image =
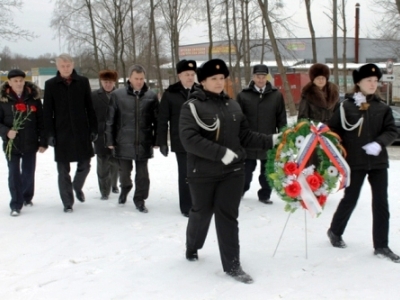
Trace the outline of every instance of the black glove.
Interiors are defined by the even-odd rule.
[[[167,157],[168,155],[168,150],[169,152],[168,147],[167,145],[161,145],[160,148],[160,152],[161,152],[163,156]]]
[[[91,133],[90,137],[91,141],[91,142],[95,142],[97,140],[98,136],[98,134],[96,133]]]
[[[56,143],[56,141],[55,137],[52,136],[48,138],[48,145],[54,147],[55,147]]]

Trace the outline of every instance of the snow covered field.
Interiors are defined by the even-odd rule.
[[[199,251],[199,262],[189,262],[184,258],[186,219],[179,213],[177,186],[177,167],[174,153],[165,158],[157,151],[154,159],[150,160],[151,190],[147,204],[149,214],[138,213],[133,204],[131,191],[127,204],[121,208],[117,203],[118,196],[113,194],[109,201],[101,201],[96,178],[96,160],[92,158],[92,169],[84,188],[86,203],[75,202],[73,214],[65,214],[58,192],[56,166],[53,160],[53,148],[38,156],[36,182],[36,190],[33,207],[25,207],[19,217],[10,217],[8,184],[7,180],[8,172],[4,155],[0,159],[0,199],[0,299],[398,299],[400,265],[373,256],[371,226],[370,189],[366,181],[358,206],[349,223],[344,239],[348,245],[348,249],[338,249],[331,246],[326,235],[332,215],[343,192],[332,195],[329,199],[324,211],[319,218],[313,219],[300,210],[291,215],[276,255],[273,255],[288,215],[283,209],[284,203],[273,194],[274,205],[266,205],[257,201],[258,182],[254,180],[251,189],[240,204],[240,225],[241,257],[243,269],[254,278],[254,284],[248,285],[235,281],[223,273],[220,261],[214,225],[212,225],[204,248]],[[390,246],[395,253],[400,253],[400,160],[391,160],[390,177],[390,197],[391,219]],[[308,249],[306,258],[306,230]]]

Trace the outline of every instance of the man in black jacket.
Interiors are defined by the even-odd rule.
[[[286,110],[283,96],[276,87],[273,87],[267,79],[268,69],[266,65],[261,64],[253,66],[253,77],[248,87],[245,88],[238,94],[237,99],[249,123],[250,130],[266,134],[273,134],[278,132],[282,127],[287,125]],[[259,181],[261,188],[258,192],[259,201],[266,204],[273,204],[270,199],[271,191],[266,175],[266,164],[267,160],[266,151],[246,149],[247,157],[245,161],[245,181],[243,195],[249,190],[254,171],[257,165],[257,160],[260,160],[261,166]]]
[[[148,169],[148,159],[153,157],[153,148],[155,144],[155,140],[157,125],[157,117],[159,102],[157,96],[153,91],[149,90],[145,82],[145,69],[139,65],[132,65],[129,70],[129,77],[126,87],[120,88],[111,93],[111,97],[106,122],[106,146],[114,150],[115,157],[119,159],[120,167],[120,175],[121,191],[119,199],[119,204],[125,204],[127,195],[133,186],[131,176],[134,159],[136,168],[134,202],[137,208],[140,212],[147,213],[148,211],[145,205],[145,201],[148,197],[150,184]]]
[[[160,152],[166,157],[168,156],[168,130],[170,134],[171,151],[175,152],[178,166],[179,201],[181,213],[186,217],[188,217],[191,206],[191,199],[189,187],[186,181],[187,173],[187,154],[181,143],[179,135],[179,119],[182,105],[187,101],[191,90],[195,84],[195,78],[196,62],[193,60],[182,60],[177,63],[176,68],[178,74],[179,82],[171,85],[165,90],[160,103],[160,109],[158,119],[157,144],[160,148]]]
[[[118,73],[113,70],[103,70],[99,72],[101,88],[92,92],[92,98],[94,110],[95,110],[98,122],[98,138],[94,143],[94,148],[97,159],[97,172],[99,187],[101,195],[101,200],[107,200],[111,190],[115,193],[119,193],[119,190],[117,186],[119,165],[118,159],[114,158],[112,154],[112,150],[105,146],[105,127],[107,111],[111,96],[111,92],[115,90],[115,83],[118,79]]]
[[[82,190],[85,181],[90,169],[90,159],[94,156],[92,143],[97,139],[97,119],[93,108],[89,80],[85,77],[78,75],[74,69],[74,63],[72,57],[67,54],[61,54],[56,59],[56,64],[58,71],[56,76],[50,79],[45,82],[44,104],[44,115],[45,127],[48,138],[48,144],[54,147],[55,153],[55,160],[57,163],[59,191],[64,207],[64,212],[72,212],[74,201],[73,190],[79,201],[84,202],[85,196]],[[77,169],[73,180],[71,183],[70,170],[70,162],[77,162]]]
[[[11,197],[10,205],[11,211],[11,216],[18,216],[23,206],[32,206],[32,199],[34,195],[36,156],[37,152],[43,153],[47,148],[47,143],[44,133],[43,114],[41,101],[39,95],[39,89],[35,84],[25,81],[25,73],[17,68],[8,72],[8,80],[0,87],[0,135],[3,140],[3,150],[6,151],[6,156],[9,170],[9,178],[8,180]],[[17,131],[15,127],[14,129],[16,114],[28,117]],[[6,150],[8,145],[12,145],[7,152]]]

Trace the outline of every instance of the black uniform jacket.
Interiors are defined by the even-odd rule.
[[[47,137],[55,137],[56,142],[55,149],[55,161],[60,162],[72,162],[90,159],[94,154],[91,139],[91,133],[97,134],[98,129],[96,116],[92,104],[90,84],[87,78],[79,75],[74,70],[71,76],[72,82],[68,85],[58,71],[56,76],[50,79],[45,82],[44,101],[44,118]]]
[[[180,129],[180,137],[184,147],[187,152],[188,178],[210,178],[222,176],[230,172],[243,170],[244,162],[246,155],[244,147],[267,150],[272,147],[272,136],[251,131],[247,121],[238,103],[230,98],[224,93],[216,94],[204,91],[200,85],[191,95],[191,99],[184,104],[182,108],[179,125]],[[202,122],[208,125],[212,125],[218,119],[220,123],[220,128],[216,130],[210,131],[201,128],[195,118],[189,106],[190,103],[194,104],[198,118]],[[230,164],[224,165],[221,160],[224,156],[228,148],[238,155]]]
[[[157,140],[156,144],[160,146],[164,145],[168,145],[168,126],[170,131],[171,151],[174,152],[185,152],[179,137],[179,119],[182,106],[189,98],[189,93],[183,86],[180,81],[169,86],[165,91],[161,99],[158,120]],[[197,84],[193,85],[196,86]]]
[[[130,160],[145,160],[153,157],[153,147],[155,143],[157,124],[157,118],[159,103],[157,96],[153,91],[149,90],[146,84],[142,87],[139,95],[135,95],[128,80],[127,86],[116,90],[112,92],[107,117],[105,134],[106,136],[106,146],[114,146],[115,150],[114,154],[116,158]]]
[[[378,97],[374,95],[367,101],[370,105],[367,110],[361,110],[356,106],[352,95],[346,95],[346,100],[342,103],[345,113],[345,118],[350,125],[356,124],[363,115],[364,119],[360,134],[359,133],[360,128],[358,127],[351,131],[345,130],[342,126],[342,119],[340,109],[335,110],[334,114],[328,123],[331,130],[339,134],[343,141],[343,145],[347,151],[347,155],[346,159],[352,170],[366,170],[388,168],[388,155],[386,147],[392,143],[398,135],[397,131],[392,113],[391,108],[381,101]],[[382,150],[378,156],[367,155],[365,151],[362,147],[370,142],[376,142],[381,145]]]
[[[107,112],[110,100],[103,88],[97,90],[92,92],[92,100],[94,109],[97,117],[98,125],[98,137],[94,144],[94,148],[95,154],[100,155],[112,155],[112,150],[105,146],[105,131]]]
[[[45,136],[43,118],[43,112],[41,100],[39,96],[39,88],[33,83],[26,81],[25,83],[23,95],[23,104],[30,107],[31,112],[24,124],[22,129],[20,129],[13,143],[12,153],[19,154],[37,152],[39,147],[47,147],[47,141]],[[14,117],[13,110],[15,110],[16,99],[7,81],[1,85],[0,90],[0,135],[3,140],[3,149],[4,151],[9,140],[7,134],[13,125]]]
[[[283,96],[276,87],[273,87],[268,81],[262,94],[258,91],[256,89],[253,81],[251,81],[248,87],[244,88],[237,96],[237,100],[242,109],[242,110],[248,121],[251,130],[254,131],[266,134],[271,134],[279,132],[279,129],[287,125],[287,121],[285,105]],[[266,152],[261,150],[246,149],[248,159],[255,159],[266,160]]]

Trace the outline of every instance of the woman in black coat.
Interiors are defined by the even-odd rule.
[[[382,75],[380,69],[374,64],[366,64],[353,72],[354,94],[346,95],[346,99],[335,112],[328,124],[331,129],[339,134],[347,151],[346,159],[351,169],[351,183],[345,190],[344,195],[333,217],[330,228],[327,233],[331,243],[334,247],[345,248],[346,245],[342,238],[345,229],[358,200],[365,177],[368,176],[372,192],[373,238],[374,254],[388,258],[395,262],[400,262],[400,257],[392,252],[388,246],[389,225],[388,188],[388,155],[386,147],[392,143],[398,135],[390,107],[383,103],[376,93],[378,82]]]
[[[225,78],[230,74],[224,61],[217,59],[212,59],[197,69],[197,76],[201,86],[194,89],[189,100],[183,105],[180,118],[180,135],[181,141],[187,153],[188,181],[192,197],[192,207],[187,228],[186,253],[186,258],[191,261],[199,260],[197,250],[201,249],[205,241],[212,216],[215,215],[215,221],[221,258],[224,271],[237,280],[246,283],[252,283],[252,278],[242,270],[240,263],[238,229],[238,210],[244,182],[244,171],[245,147],[267,150],[273,146],[273,136],[256,133],[251,131],[238,103],[223,93]]]

